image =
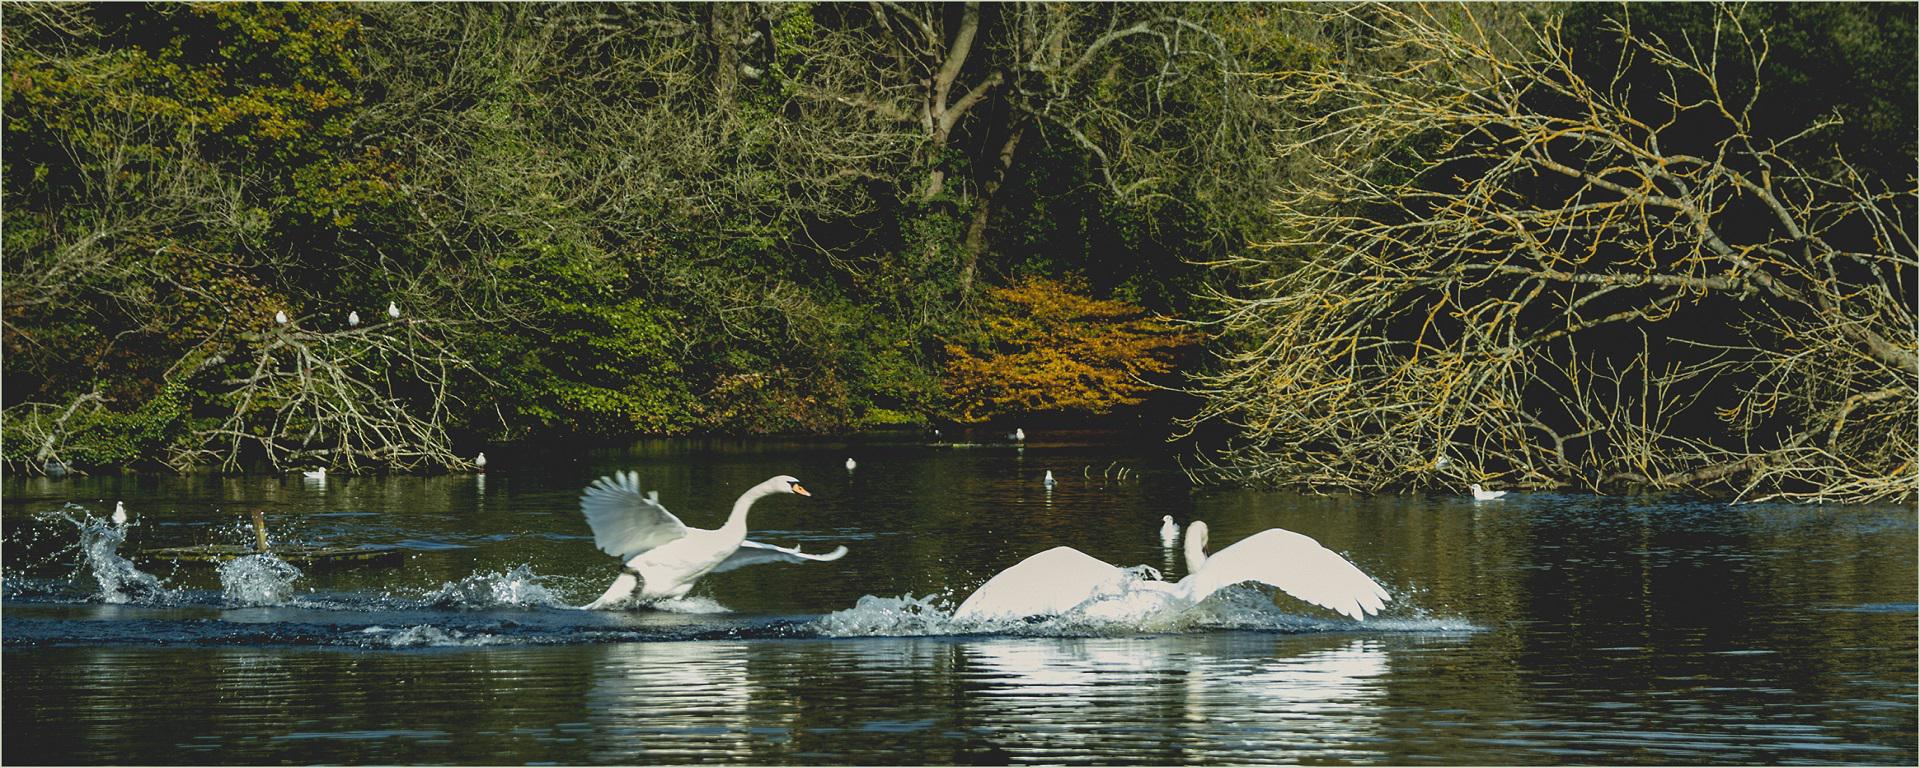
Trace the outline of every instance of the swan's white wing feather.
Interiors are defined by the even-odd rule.
[[[657,492],[641,493],[637,472],[625,472],[599,478],[589,485],[580,499],[580,507],[593,531],[596,545],[600,550],[624,561],[666,543],[685,536],[688,529],[682,522],[659,503]]]
[[[1069,547],[1061,546],[1033,555],[996,575],[971,594],[955,612],[954,619],[1021,618],[1030,616],[1061,614],[1084,602],[1104,588],[1125,577],[1124,570]]]
[[[720,573],[747,566],[768,563],[796,563],[833,561],[843,557],[848,551],[845,546],[838,546],[834,551],[823,554],[804,553],[797,548],[786,548],[745,539],[736,550],[723,561],[711,569],[710,573]]]
[[[1267,584],[1306,602],[1329,608],[1355,619],[1378,612],[1390,598],[1387,592],[1353,564],[1308,536],[1278,528],[1263,531],[1240,541],[1209,557],[1201,569],[1183,581],[1188,584],[1188,595],[1196,602],[1227,586],[1249,581]]]

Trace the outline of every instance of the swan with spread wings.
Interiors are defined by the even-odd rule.
[[[642,494],[637,472],[626,472],[603,477],[590,484],[581,497],[580,507],[594,533],[596,547],[624,561],[620,574],[601,597],[582,608],[591,610],[616,606],[632,600],[643,603],[684,597],[703,576],[761,563],[797,563],[834,561],[847,554],[844,545],[827,554],[811,554],[746,539],[748,510],[759,498],[782,493],[811,496],[795,477],[780,475],[752,487],[737,499],[725,524],[716,530],[690,528],[659,503],[657,491]]]
[[[1117,567],[1070,547],[1060,546],[1034,555],[999,573],[976,590],[957,608],[954,617],[960,620],[1010,619],[1063,614],[1096,599],[1131,590],[1160,597],[1160,609],[1185,610],[1222,589],[1246,581],[1274,587],[1305,602],[1325,607],[1359,621],[1381,610],[1392,597],[1354,564],[1304,534],[1277,528],[1260,531],[1210,556],[1205,552],[1209,530],[1204,522],[1194,521],[1186,531],[1185,553],[1189,575],[1175,583],[1137,577],[1136,570]]]

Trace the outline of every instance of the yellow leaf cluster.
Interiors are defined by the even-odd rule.
[[[994,288],[987,294],[982,335],[973,339],[945,341],[947,389],[954,400],[957,420],[977,423],[997,416],[1039,413],[1107,414],[1119,407],[1138,405],[1155,385],[1152,380],[1171,371],[1179,350],[1194,343],[1193,337],[1165,318],[1148,316],[1143,308],[1124,301],[1094,299],[1068,282],[1032,276],[1010,286]]]

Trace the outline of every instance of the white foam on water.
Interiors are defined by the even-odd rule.
[[[657,601],[645,606],[663,612],[686,614],[731,613],[730,609],[710,597],[700,596],[690,596],[681,598]]]
[[[292,600],[294,593],[293,584],[303,574],[297,568],[268,553],[262,553],[237,558],[221,563],[218,567],[223,599],[227,604],[250,607],[283,605]]]
[[[1362,622],[1336,616],[1322,618],[1290,612],[1275,603],[1270,590],[1249,584],[1224,589],[1197,605],[1186,605],[1155,585],[1143,574],[1136,574],[1061,614],[1021,618],[956,619],[953,601],[937,596],[861,597],[854,607],[829,614],[809,623],[808,628],[828,637],[881,637],[980,634],[1039,637],[1120,636],[1143,633],[1186,633],[1233,630],[1297,633],[1320,632],[1389,632],[1412,633],[1480,631],[1478,627],[1462,619],[1430,617],[1416,608],[1401,608],[1389,616],[1374,616]]]
[[[367,637],[368,644],[377,647],[407,648],[412,647],[474,647],[500,644],[507,641],[497,636],[484,633],[470,633],[428,625],[416,625],[403,628],[393,629],[377,626],[370,626],[360,632]]]
[[[429,604],[438,607],[481,609],[512,607],[572,607],[549,587],[549,579],[536,573],[529,564],[522,564],[501,572],[477,572],[460,580],[444,584],[422,598]]]

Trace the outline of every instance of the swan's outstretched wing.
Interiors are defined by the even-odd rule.
[[[1209,557],[1199,571],[1183,580],[1188,586],[1188,594],[1196,603],[1218,590],[1240,582],[1255,581],[1275,587],[1303,601],[1326,607],[1358,620],[1379,611],[1390,598],[1387,592],[1353,564],[1308,536],[1274,527],[1240,541]]]
[[[712,569],[709,573],[719,573],[746,566],[767,563],[796,563],[833,561],[843,557],[848,551],[845,546],[838,546],[834,551],[824,554],[807,554],[796,548],[786,548],[745,539],[730,556]]]
[[[1024,618],[1029,616],[1061,614],[1075,607],[1126,575],[1123,570],[1070,547],[1060,546],[1034,555],[997,574],[971,594],[955,612],[954,619]]]
[[[589,485],[581,497],[580,507],[593,531],[596,545],[599,549],[624,561],[644,552],[686,535],[688,529],[680,520],[658,503],[657,492],[641,494],[637,472],[625,472],[599,478]]]

